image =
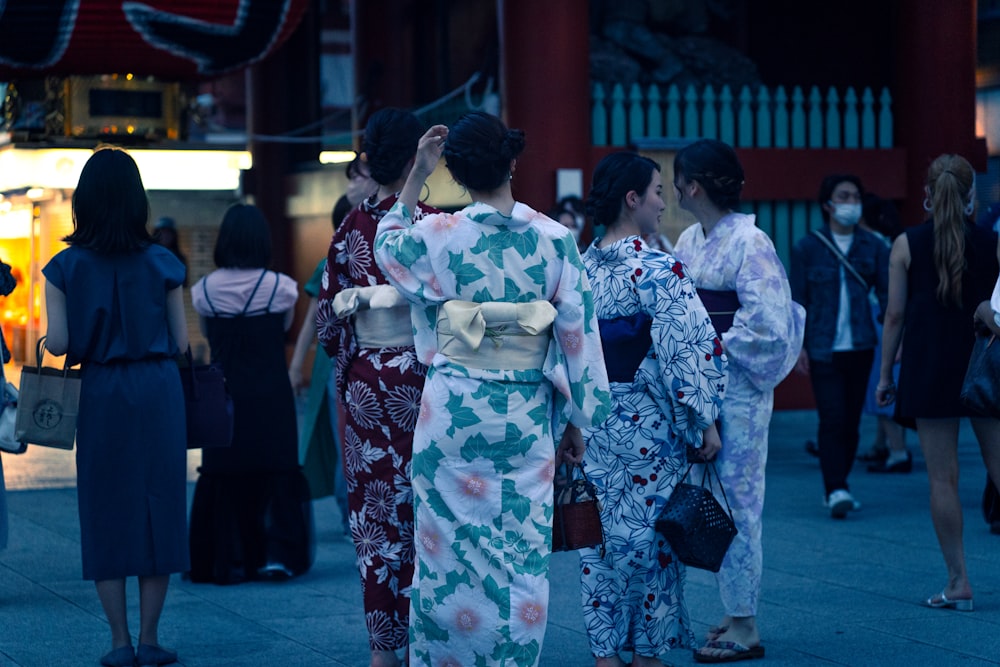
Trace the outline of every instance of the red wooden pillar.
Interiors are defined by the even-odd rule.
[[[286,214],[287,197],[286,178],[297,165],[318,163],[320,143],[284,143],[259,140],[254,137],[280,135],[315,122],[320,116],[318,81],[319,56],[318,23],[315,6],[310,5],[295,31],[283,45],[269,57],[249,67],[246,74],[248,147],[253,157],[253,168],[247,184],[247,190],[270,224],[272,239],[272,268],[292,273],[292,235],[291,224]]]
[[[502,114],[508,126],[524,130],[526,134],[526,149],[519,160],[512,185],[515,198],[543,212],[556,202],[556,170],[560,168],[579,168],[584,170],[585,180],[590,171],[589,44],[587,4],[574,0],[497,0],[500,39]]]
[[[907,151],[906,197],[901,207],[903,225],[919,224],[927,216],[922,207],[927,169],[933,159],[943,153],[957,153],[968,159],[977,171],[985,171],[987,154],[985,140],[975,138],[976,1],[972,0],[898,0],[895,31],[898,45],[896,56],[897,83],[895,92],[896,144]]]

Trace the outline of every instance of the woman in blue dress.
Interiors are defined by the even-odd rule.
[[[189,346],[182,297],[185,268],[169,250],[153,243],[146,226],[150,210],[136,163],[124,150],[107,148],[96,151],[84,166],[73,199],[74,232],[64,239],[69,245],[42,269],[46,278],[47,350],[56,355],[66,354],[69,365],[81,364],[82,377],[77,434],[77,479],[83,578],[93,580],[112,632],[112,650],[101,659],[102,665],[119,666],[168,664],[177,660],[177,653],[159,647],[158,624],[171,574],[188,570],[186,518],[186,430],[184,397],[175,355]],[[128,625],[125,582],[128,576],[138,576],[140,604],[139,647],[134,651]]]
[[[662,667],[660,656],[672,649],[691,646],[694,640],[683,594],[684,568],[654,525],[672,491],[687,469],[687,449],[697,449],[700,459],[711,459],[722,446],[716,427],[726,383],[726,358],[712,322],[682,264],[670,255],[649,248],[643,238],[656,230],[664,207],[660,169],[654,161],[629,151],[607,155],[596,167],[587,207],[596,225],[606,226],[606,233],[589,247],[583,256],[598,318],[613,402],[612,414],[603,424],[585,429],[584,468],[598,489],[606,549],[581,549],[580,562],[583,615],[596,667],[623,667],[621,653],[630,650],[634,667]]]

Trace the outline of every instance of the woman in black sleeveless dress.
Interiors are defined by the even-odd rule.
[[[224,584],[264,578],[286,578],[307,572],[313,560],[312,521],[309,488],[299,465],[295,407],[285,359],[285,332],[290,324],[298,287],[291,277],[264,269],[271,259],[268,225],[258,208],[246,205],[233,205],[224,216],[215,250],[215,261],[219,269],[201,279],[192,289],[192,300],[210,343],[212,362],[221,362],[234,403],[234,433],[232,447],[205,449],[192,505],[190,532],[192,581]]]
[[[928,469],[931,515],[948,572],[948,579],[942,591],[925,600],[926,606],[973,611],[972,589],[967,573],[962,540],[962,509],[959,497],[957,441],[960,417],[970,417],[987,468],[995,478],[1000,474],[1000,420],[975,416],[960,403],[959,394],[974,342],[973,316],[979,303],[989,299],[998,274],[998,234],[972,224],[975,200],[974,172],[969,162],[957,155],[941,155],[929,166],[925,205],[932,219],[899,235],[891,250],[889,300],[884,322],[880,378],[875,394],[880,406],[896,401],[895,419],[915,426]],[[902,341],[902,354],[898,389],[892,379],[892,365]]]

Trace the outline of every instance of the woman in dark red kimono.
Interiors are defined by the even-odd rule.
[[[349,520],[363,586],[366,621],[372,654],[371,667],[395,667],[401,663],[396,651],[407,648],[410,585],[413,573],[413,502],[410,480],[413,429],[416,423],[426,369],[415,356],[408,303],[388,284],[372,256],[377,223],[394,204],[410,169],[424,127],[412,113],[385,108],[372,115],[366,126],[363,157],[380,188],[347,216],[334,235],[318,300],[317,325],[318,338],[335,363],[337,391],[344,410],[342,442],[344,470],[348,493]],[[414,219],[437,210],[419,205]]]

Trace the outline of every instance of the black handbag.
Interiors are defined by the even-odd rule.
[[[233,400],[228,390],[221,364],[195,365],[189,347],[185,353],[186,365],[180,368],[181,381],[185,396],[188,449],[226,447],[231,445],[233,435],[234,413]]]
[[[996,335],[977,335],[970,357],[969,365],[960,392],[960,401],[970,410],[985,417],[1000,418],[1000,344],[996,344]]]
[[[552,535],[553,539],[552,551],[566,551],[600,546],[600,555],[604,556],[604,538],[600,515],[601,509],[597,497],[597,487],[587,478],[582,466],[571,466],[570,478],[564,485],[555,489]],[[581,477],[574,479],[572,470],[580,470]]]
[[[711,474],[718,478],[714,462],[706,463],[701,486],[685,482],[693,466],[689,466],[684,476],[671,493],[656,523],[656,530],[664,537],[679,560],[689,566],[718,572],[727,551],[737,532],[724,490],[719,479],[719,486],[726,504],[725,508],[720,505],[711,490]]]

